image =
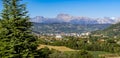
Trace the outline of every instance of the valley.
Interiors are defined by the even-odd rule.
[[[111,25],[112,24],[78,24],[64,23],[49,23],[51,24],[43,23],[33,23],[32,31],[38,34],[57,34],[66,33],[64,34],[74,33],[79,34],[83,33],[90,32],[98,30],[102,30],[105,29]]]

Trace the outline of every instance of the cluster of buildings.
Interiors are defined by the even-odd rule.
[[[90,32],[85,32],[83,33],[55,33],[57,34],[52,33],[40,34],[35,34],[38,36],[42,36],[40,35],[46,36],[44,35],[51,36],[55,36],[57,38],[62,38],[62,36],[74,36],[78,37],[87,36],[91,34]]]

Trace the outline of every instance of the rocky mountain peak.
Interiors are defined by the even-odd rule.
[[[58,22],[62,23],[60,22],[65,22],[77,24],[114,24],[120,22],[120,18],[112,17],[108,17],[98,18],[94,18],[79,16],[72,16],[68,14],[64,14],[62,13],[60,14],[59,14],[55,17],[57,18],[45,18],[42,16],[37,16],[31,19],[30,21],[32,22],[43,23],[47,23],[51,22],[52,23],[57,23],[55,22],[60,23]]]

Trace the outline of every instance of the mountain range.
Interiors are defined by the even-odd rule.
[[[67,14],[59,14],[54,18],[46,18],[42,16],[37,16],[33,18],[30,19],[31,22],[38,23],[66,23],[79,24],[114,24],[120,22],[120,18],[118,17],[119,18],[113,17],[108,17],[98,18],[94,18],[79,16],[74,16]]]

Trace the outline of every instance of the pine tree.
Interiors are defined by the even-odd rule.
[[[0,27],[0,58],[35,58],[36,55],[37,57],[36,49],[37,51],[37,38],[34,36],[32,34],[30,29],[32,25],[30,21],[29,23],[29,19],[30,19],[28,15],[27,16],[28,11],[27,13],[25,4],[21,4],[21,2],[20,4],[21,0],[2,0],[3,2],[4,9],[3,10],[1,14]]]

